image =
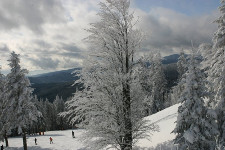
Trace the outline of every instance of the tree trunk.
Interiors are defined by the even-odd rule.
[[[123,93],[124,107],[123,105],[124,111],[124,119],[125,131],[124,140],[125,146],[124,150],[132,150],[132,144],[133,140],[132,135],[132,130],[131,113],[131,103],[130,90],[129,79],[126,79],[126,82],[123,87]],[[128,45],[128,40],[126,39],[126,70],[125,74],[128,75],[130,72],[129,66],[129,62]],[[127,36],[127,29],[126,31],[126,38]]]
[[[26,132],[23,132],[23,142],[24,150],[27,150],[27,143],[26,136]]]
[[[125,148],[123,149],[128,150],[132,150],[132,140],[133,142],[132,135],[132,130],[131,113],[131,106],[130,102],[131,104],[130,93],[130,88],[129,84],[126,84],[124,90],[123,88],[124,92],[124,116],[125,114],[124,118],[125,130],[124,140]]]
[[[4,135],[6,146],[7,148],[9,146],[8,142],[7,131],[5,131]]]

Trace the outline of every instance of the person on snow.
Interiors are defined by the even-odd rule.
[[[50,144],[53,144],[53,140],[51,136],[49,139],[50,139]]]
[[[72,137],[75,138],[74,133],[74,131],[72,131]]]
[[[35,145],[37,145],[37,139],[35,137],[34,141],[35,139]]]
[[[1,149],[1,150],[5,149],[4,148],[2,144]]]

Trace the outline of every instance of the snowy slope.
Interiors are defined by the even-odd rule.
[[[75,138],[72,138],[72,130],[66,130],[62,131],[53,131],[45,132],[45,135],[29,136],[28,135],[27,142],[28,146],[28,150],[85,150],[85,148],[82,143],[83,142],[78,141],[78,137],[82,134],[83,130],[74,130],[75,132]],[[16,137],[14,138],[9,138],[9,144],[10,148],[5,149],[7,150],[23,150],[23,144],[22,137]],[[52,137],[53,139],[53,144],[50,144],[49,138]],[[37,144],[36,146],[34,140],[35,136],[37,139]]]
[[[175,127],[175,122],[177,118],[177,112],[179,104],[175,104],[177,105],[172,106],[157,113],[148,117],[146,117],[146,119],[150,120],[158,125],[161,131],[153,133],[152,138],[151,136],[151,141],[146,140],[148,139],[143,139],[139,141],[137,145],[143,148],[146,147],[146,148],[150,147],[154,147],[158,144],[171,140],[173,140],[175,137],[176,136],[172,133],[171,133]]]
[[[45,135],[30,136],[29,135],[27,140],[28,142],[28,150],[87,150],[82,142],[78,140],[78,137],[81,136],[84,131],[85,130],[78,129],[80,130],[74,130],[76,138],[72,138],[72,130],[56,131],[45,132]],[[171,133],[175,126],[174,122],[176,121],[177,114],[177,110],[179,105],[177,104],[162,111],[150,116],[146,118],[159,125],[161,131],[153,133],[151,142],[146,139],[141,140],[136,144],[140,147],[137,149],[142,149],[146,150],[151,147],[155,147],[158,144],[174,139],[175,135]],[[5,150],[23,150],[22,139],[22,137],[15,137],[13,138],[9,138],[9,143],[10,147]],[[53,139],[53,144],[49,144],[49,139],[50,135]],[[38,145],[35,145],[34,140],[36,136]],[[0,141],[0,145],[2,144]]]

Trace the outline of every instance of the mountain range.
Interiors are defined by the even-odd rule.
[[[36,75],[34,76],[30,76],[29,79],[31,83],[31,87],[34,89],[34,93],[39,99],[41,98],[45,100],[46,98],[51,102],[53,102],[57,94],[65,100],[66,100],[74,95],[73,94],[79,87],[76,85],[72,86],[74,82],[74,81],[78,79],[73,72],[76,70],[81,70],[81,68],[74,68],[72,69],[64,70]],[[172,54],[174,55],[167,56],[163,58],[162,63],[164,67],[164,70],[167,81],[167,87],[170,88],[176,84],[177,79],[178,75],[176,65],[177,60],[178,62],[179,55],[177,54]]]

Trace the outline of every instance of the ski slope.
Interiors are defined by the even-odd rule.
[[[54,131],[45,132],[45,135],[28,136],[27,138],[28,150],[87,150],[82,142],[78,140],[84,131],[85,130],[79,129],[76,130],[74,130],[75,136],[75,138],[72,138],[72,130]],[[137,143],[138,149],[148,150],[150,147],[154,147],[159,144],[167,141],[170,140],[174,139],[175,135],[171,133],[175,126],[175,122],[177,117],[177,110],[179,105],[177,104],[157,113],[148,117],[145,118],[155,123],[160,127],[160,131],[158,132],[153,133],[151,140],[151,141],[146,140],[148,139],[143,139],[141,140]],[[23,150],[23,144],[22,137],[12,137],[14,138],[9,138],[9,146],[11,147],[4,149],[7,150]],[[52,137],[53,139],[53,144],[50,144],[49,138]],[[37,145],[35,145],[34,139],[37,138]],[[0,142],[0,146],[4,143]]]
[[[177,119],[177,115],[178,115],[177,111],[179,106],[179,104],[176,104],[157,113],[153,115],[146,117],[146,119],[151,120],[151,121],[159,126],[160,131],[158,132],[153,133],[152,138],[151,136],[151,141],[146,140],[148,139],[143,139],[138,142],[137,145],[142,148],[144,148],[155,147],[155,146],[164,142],[173,140],[175,138],[175,134],[171,133],[175,127],[175,122]]]

